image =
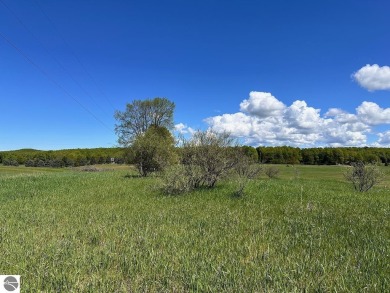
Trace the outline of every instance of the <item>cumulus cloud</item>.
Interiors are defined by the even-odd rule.
[[[358,118],[356,115],[346,112],[341,109],[335,108],[331,108],[325,113],[325,117],[331,117],[339,123],[353,123],[358,122]]]
[[[185,129],[187,126],[186,125],[182,123],[177,123],[179,124],[174,125],[175,132],[176,131],[180,133],[183,133],[181,132],[185,131]]]
[[[375,64],[371,65],[367,64],[367,65],[361,68],[353,74],[353,78],[364,88],[370,91],[381,90],[390,90],[390,66],[384,66],[380,67],[379,65]]]
[[[370,125],[389,124],[390,124],[390,108],[384,109],[379,107],[376,103],[364,101],[360,106],[356,109],[359,117],[366,123]]]
[[[352,114],[337,108],[330,108],[322,117],[321,110],[311,107],[304,101],[298,100],[287,106],[269,93],[257,92],[251,92],[248,99],[244,100],[240,105],[240,112],[210,117],[204,120],[208,125],[217,131],[228,131],[235,137],[244,139],[245,144],[256,145],[279,145],[312,146],[324,145],[337,146],[356,146],[367,145],[367,134],[372,133],[372,127],[376,125],[390,123],[390,108],[384,109],[371,102],[364,102],[356,108],[356,113]],[[386,142],[389,134],[383,133],[378,136],[382,143]]]
[[[324,124],[321,128],[321,138],[318,140],[323,144],[333,146],[354,146],[365,145],[367,141],[366,133],[370,132],[370,128],[366,125],[358,121],[345,121],[341,122],[337,117],[334,119],[328,119],[324,120]]]
[[[319,113],[320,113],[320,109],[316,109],[311,107],[308,107],[305,101],[296,100],[291,106],[289,106],[286,110],[284,114],[285,117],[292,127],[303,130],[313,131],[318,125],[322,123]]]
[[[389,148],[390,144],[390,130],[382,133],[380,133],[378,134],[379,138],[378,140],[378,144],[381,146],[388,146]]]
[[[177,123],[179,124],[174,125],[174,130],[180,134],[192,134],[196,131],[194,129],[182,123]]]
[[[236,137],[246,137],[251,136],[256,129],[256,119],[243,113],[239,112],[234,114],[225,114],[208,118],[204,120],[210,125],[213,125],[213,129],[218,132],[226,131],[230,133]]]
[[[279,114],[285,109],[285,105],[269,93],[265,92],[258,92],[252,91],[249,95],[249,99],[243,101],[240,105],[240,109],[242,112],[262,118],[281,115]]]

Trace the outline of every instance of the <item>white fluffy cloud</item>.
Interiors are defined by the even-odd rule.
[[[370,125],[389,124],[390,124],[390,108],[385,109],[381,108],[375,103],[371,102],[367,102],[365,101],[356,109],[359,117],[366,123]]]
[[[240,109],[242,112],[262,118],[274,116],[279,116],[281,112],[285,109],[285,105],[269,93],[265,92],[258,92],[252,91],[249,95],[249,99],[243,101],[240,105]]]
[[[358,121],[354,122],[338,122],[340,121],[336,116],[335,119],[326,119],[324,123],[323,127],[321,127],[321,139],[318,141],[322,144],[333,146],[354,146],[365,145],[367,142],[367,138],[366,133],[370,132],[370,128],[366,125]]]
[[[189,127],[186,125],[182,123],[177,123],[179,124],[174,125],[174,130],[180,134],[192,134],[196,131],[193,128]]]
[[[382,146],[390,146],[390,130],[382,133],[380,133],[378,134],[379,138],[378,140],[378,144]]]
[[[372,133],[372,126],[382,124],[390,124],[390,108],[384,109],[371,102],[364,102],[356,108],[356,113],[352,114],[337,108],[331,108],[322,117],[320,109],[316,109],[307,105],[305,101],[296,100],[288,107],[269,93],[257,92],[251,92],[248,99],[243,101],[240,105],[240,113],[226,114],[210,117],[204,120],[208,125],[217,131],[227,131],[236,137],[244,139],[246,144],[257,145],[283,145],[310,146],[322,145],[339,146],[359,146],[367,144],[367,134]],[[390,143],[390,134],[386,132],[378,135],[380,144]]]
[[[320,113],[320,109],[316,109],[311,107],[308,107],[305,101],[296,100],[291,106],[287,108],[284,114],[284,118],[289,122],[290,126],[294,127],[298,129],[305,130],[312,132],[322,123],[319,113]]]
[[[363,67],[353,74],[353,78],[364,88],[370,91],[381,90],[390,90],[390,66],[384,66],[380,67],[379,65],[375,64],[371,65],[367,64],[367,65]]]
[[[247,137],[251,136],[256,129],[256,119],[243,113],[239,112],[234,114],[225,114],[205,119],[206,122],[214,125],[214,130],[221,132],[226,131],[230,133],[236,137]]]
[[[358,119],[356,115],[348,113],[340,109],[336,108],[330,108],[326,114],[325,112],[325,117],[333,117],[334,120],[339,123],[354,123],[358,121]]]

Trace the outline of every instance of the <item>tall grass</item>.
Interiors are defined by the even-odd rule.
[[[0,274],[22,274],[22,292],[271,292],[318,291],[385,292],[390,290],[389,227],[390,198],[387,183],[367,193],[356,193],[342,178],[342,169],[338,167],[282,167],[280,179],[270,180],[264,178],[250,182],[243,198],[232,197],[235,187],[230,182],[222,182],[214,190],[204,189],[182,196],[163,196],[156,187],[156,179],[127,176],[128,171],[119,170],[93,173],[72,171],[25,173],[17,175],[0,167],[0,233]]]

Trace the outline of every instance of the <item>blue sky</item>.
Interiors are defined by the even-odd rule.
[[[175,117],[176,131],[186,133],[211,127],[219,131],[227,130],[244,143],[253,145],[332,146],[390,146],[390,16],[390,2],[385,0],[373,1],[351,0],[335,1],[211,1],[96,1],[0,0],[0,150],[27,148],[46,149],[109,147],[116,145],[114,110],[124,110],[126,104],[134,99],[165,97],[176,103]]]

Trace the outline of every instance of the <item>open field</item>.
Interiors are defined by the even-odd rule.
[[[343,179],[341,166],[280,166],[281,178],[272,180],[264,178],[251,182],[242,198],[231,197],[235,187],[230,182],[222,182],[213,190],[201,190],[182,196],[164,196],[157,190],[158,178],[135,178],[127,167],[109,167],[105,172],[81,172],[74,169],[48,169],[0,166],[0,274],[22,274],[22,292],[303,292],[390,292],[390,179],[366,193],[356,193]]]

